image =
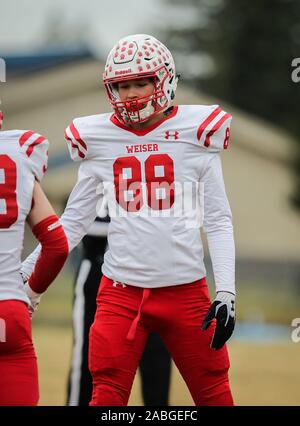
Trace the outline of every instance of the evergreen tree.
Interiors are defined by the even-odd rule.
[[[177,7],[182,9],[182,16],[191,11],[192,19],[187,25],[175,23],[170,35],[170,48],[186,63],[184,59],[198,56],[203,58],[203,70],[209,61],[204,59],[211,58],[212,64],[205,73],[201,72],[201,64],[194,72],[189,71],[190,83],[207,93],[221,98],[245,110],[265,118],[285,128],[296,136],[298,143],[295,149],[296,190],[294,196],[294,202],[300,209],[300,122],[299,118],[300,108],[300,84],[292,81],[292,60],[300,55],[300,0],[185,0],[184,5],[180,1],[168,0],[172,5],[171,10]]]

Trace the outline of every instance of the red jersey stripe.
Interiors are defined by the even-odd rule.
[[[80,149],[78,145],[73,143],[72,139],[65,133],[67,132],[64,132],[65,139],[71,143],[72,148],[77,149],[78,151],[78,153],[79,157],[84,158],[85,158],[85,154],[84,153],[80,151]]]
[[[69,127],[72,134],[76,141],[86,150],[87,150],[87,146],[85,142],[81,139],[80,135],[73,123],[71,123],[71,125]]]
[[[207,127],[213,120],[222,110],[220,107],[217,107],[200,125],[197,132],[197,138],[199,141],[204,131]]]
[[[28,131],[24,133],[19,139],[19,143],[21,147],[26,143],[26,141],[36,132],[30,131]]]
[[[221,126],[227,119],[231,117],[231,115],[227,113],[225,115],[221,117],[221,118],[207,134],[205,140],[204,144],[207,148],[210,144],[210,138]]]
[[[27,156],[30,157],[34,149],[34,147],[40,144],[44,141],[46,140],[46,138],[42,136],[39,136],[34,142],[29,145],[26,151]]]

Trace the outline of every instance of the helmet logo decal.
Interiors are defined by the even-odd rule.
[[[133,61],[138,49],[137,43],[135,42],[127,43],[129,42],[124,41],[120,46],[120,44],[117,46],[113,55],[114,61],[113,59],[114,64],[120,64],[127,63]]]
[[[118,75],[122,75],[127,74],[132,72],[131,68],[127,68],[129,69],[116,71],[115,72],[116,77]]]

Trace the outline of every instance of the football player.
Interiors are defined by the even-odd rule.
[[[65,133],[72,159],[81,162],[77,183],[72,192],[61,220],[67,235],[70,249],[77,245],[89,228],[101,206],[102,194],[108,199],[110,222],[108,232],[108,246],[102,269],[103,276],[97,298],[97,311],[90,331],[89,354],[89,367],[93,380],[93,393],[90,405],[127,405],[134,377],[149,333],[154,330],[161,336],[185,381],[196,405],[233,405],[233,400],[228,379],[229,359],[225,343],[233,332],[235,320],[235,253],[231,212],[223,181],[220,152],[228,147],[231,117],[217,105],[172,105],[178,81],[173,58],[170,52],[160,41],[149,35],[139,34],[122,38],[109,53],[103,75],[103,80],[113,112],[74,119]],[[206,235],[213,267],[216,292],[215,300],[211,303],[207,286],[200,228],[201,224]],[[39,251],[39,247],[23,264],[24,274],[30,274]]]
[[[41,180],[47,168],[48,142],[44,137],[32,131],[16,130],[0,131],[0,260],[1,264],[0,277],[0,405],[37,405],[39,396],[38,383],[37,362],[32,340],[30,315],[34,312],[29,299],[35,300],[35,307],[39,301],[39,294],[44,292],[63,266],[68,254],[68,245],[66,236],[58,218],[40,186]],[[26,219],[34,234],[41,244],[41,251],[34,269],[25,286],[20,273],[25,223]],[[3,115],[0,110],[0,128],[2,125]]]
[[[91,399],[92,391],[92,378],[88,368],[88,341],[89,331],[94,319],[96,308],[96,299],[102,274],[101,269],[105,252],[107,248],[107,234],[109,219],[106,209],[102,218],[98,216],[86,235],[82,240],[80,262],[76,275],[74,290],[73,317],[73,342],[72,359],[68,382],[67,399],[67,405],[74,406],[88,406]],[[141,386],[144,406],[166,406],[169,402],[169,392],[171,369],[171,363],[170,356],[159,336],[155,333],[151,333],[147,343],[139,366],[141,377]]]

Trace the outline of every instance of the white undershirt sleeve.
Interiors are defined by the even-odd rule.
[[[79,169],[77,182],[71,193],[65,210],[60,220],[68,239],[69,251],[76,247],[81,240],[86,234],[88,230],[91,226],[95,219],[103,201],[103,189],[100,182],[98,181],[92,176],[85,174],[86,166],[83,162]],[[41,250],[41,245],[38,245],[36,249],[30,254],[22,264],[21,273],[28,278],[32,273]]]
[[[220,154],[212,154],[212,158],[209,161],[206,169],[201,178],[201,183],[200,187],[204,192],[204,208],[203,229],[206,234],[214,275],[216,291],[227,291],[235,294],[235,250],[231,210],[229,204],[226,194],[222,170]]]

